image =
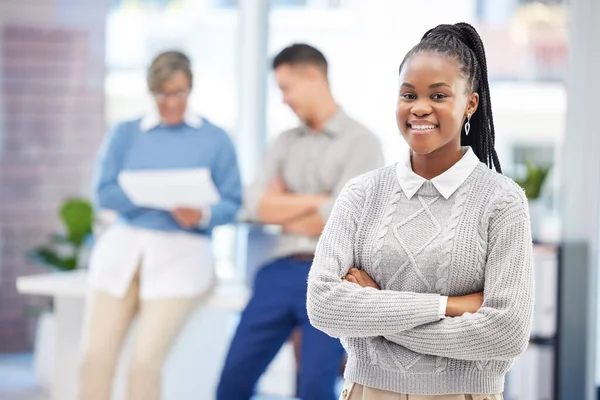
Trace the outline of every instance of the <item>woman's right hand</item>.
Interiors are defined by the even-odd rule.
[[[476,313],[482,306],[484,297],[482,292],[461,296],[449,297],[448,300],[446,310],[446,315],[450,317],[457,317],[461,316],[465,313]]]
[[[357,268],[351,268],[348,273],[343,280],[359,285],[364,288],[367,287],[371,287],[380,290],[379,286],[366,272]]]
[[[178,207],[172,211],[172,216],[178,223],[181,226],[188,229],[193,228],[198,226],[202,218],[202,211],[183,207]]]

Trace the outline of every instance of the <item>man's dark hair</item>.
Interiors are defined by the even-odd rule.
[[[306,64],[313,65],[319,68],[327,75],[328,65],[327,61],[324,55],[316,48],[306,44],[294,44],[285,48],[278,54],[274,57],[272,64],[272,68],[275,69],[280,66],[286,64],[291,66],[306,65]]]
[[[468,136],[463,128],[461,135],[461,144],[471,147],[481,161],[501,173],[501,166],[495,148],[495,132],[492,113],[485,51],[481,38],[474,27],[466,23],[458,23],[453,25],[440,25],[427,31],[419,43],[408,52],[400,66],[400,73],[406,61],[413,55],[423,52],[434,52],[451,57],[458,61],[460,72],[467,82],[467,90],[479,93],[479,106],[471,119],[472,130]]]

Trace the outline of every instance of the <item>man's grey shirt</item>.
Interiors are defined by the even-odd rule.
[[[366,127],[350,117],[341,109],[326,123],[322,132],[313,132],[305,124],[282,133],[268,149],[255,179],[246,191],[244,207],[247,219],[260,222],[258,212],[260,202],[270,183],[277,177],[282,178],[289,192],[299,194],[329,194],[332,198],[320,207],[319,211],[324,220],[328,218],[336,198],[348,181],[357,176],[383,166],[384,160],[381,145],[377,137]],[[313,254],[316,248],[318,238],[292,234],[282,233],[272,255],[275,258],[298,254]]]

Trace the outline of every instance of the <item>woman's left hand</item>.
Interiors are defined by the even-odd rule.
[[[172,211],[173,218],[183,227],[186,228],[193,228],[198,226],[202,217],[202,211],[194,209],[186,208],[177,208]]]
[[[365,287],[371,287],[380,290],[380,288],[376,282],[364,271],[356,268],[351,268],[347,274],[344,279],[349,282],[357,284],[364,288]]]

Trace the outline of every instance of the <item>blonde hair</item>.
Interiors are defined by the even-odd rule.
[[[154,59],[149,68],[147,76],[147,83],[149,90],[153,92],[159,90],[163,83],[172,78],[174,74],[179,71],[183,72],[190,82],[190,88],[192,87],[193,77],[190,59],[184,54],[178,51],[168,51],[160,54]]]

